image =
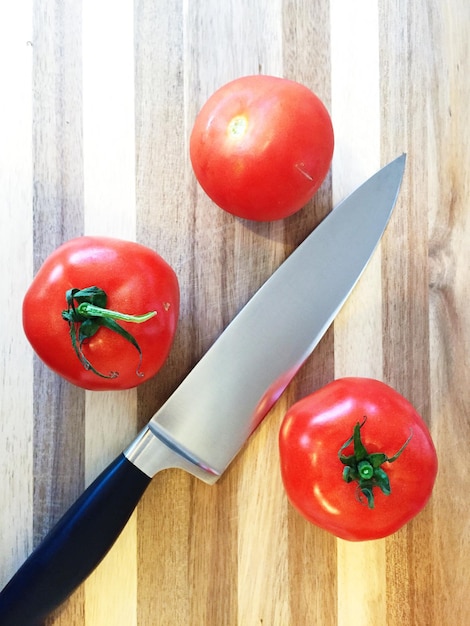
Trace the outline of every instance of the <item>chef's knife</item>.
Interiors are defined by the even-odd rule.
[[[92,572],[114,543],[154,475],[161,470],[172,467],[181,468],[210,484],[215,483],[321,339],[361,275],[382,235],[396,201],[405,165],[403,154],[374,175],[333,210],[267,281],[234,319],[205,355],[132,443],[88,488],[51,531],[18,571],[0,594],[0,626],[36,626],[55,608]]]

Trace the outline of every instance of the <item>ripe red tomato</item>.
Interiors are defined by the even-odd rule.
[[[92,390],[126,389],[134,387],[154,376],[166,360],[175,334],[179,311],[179,288],[176,275],[171,267],[154,251],[137,243],[110,238],[85,236],[74,239],[62,245],[49,256],[39,270],[25,296],[23,304],[23,325],[26,336],[39,357],[54,371],[75,385]]]
[[[223,209],[239,217],[261,221],[275,220],[289,216],[304,206],[319,188],[329,169],[333,153],[334,139],[330,116],[320,99],[306,87],[294,81],[266,75],[256,75],[239,78],[223,86],[208,99],[196,119],[190,138],[190,157],[197,180],[211,199]]]
[[[281,473],[286,492],[291,502],[306,519],[341,538],[356,541],[382,538],[395,532],[417,514],[426,504],[431,494],[437,472],[437,455],[429,432],[423,420],[410,403],[396,391],[380,381],[364,378],[344,378],[334,381],[293,405],[288,411],[282,423],[279,438]]]

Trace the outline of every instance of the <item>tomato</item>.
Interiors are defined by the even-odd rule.
[[[175,271],[154,251],[137,243],[110,238],[85,236],[71,240],[56,249],[45,261],[37,273],[24,298],[23,305],[23,325],[25,333],[33,348],[46,365],[71,383],[90,390],[104,390],[132,388],[146,381],[157,373],[167,358],[175,334],[179,312],[179,287]]]
[[[420,512],[430,498],[437,472],[437,457],[434,445],[425,423],[412,405],[396,391],[382,382],[366,378],[342,378],[334,381],[296,403],[287,412],[282,423],[279,436],[281,475],[289,500],[306,519],[341,538],[353,541],[377,539],[392,534]]]
[[[256,75],[239,78],[221,87],[205,103],[195,121],[190,138],[190,157],[196,178],[209,197],[223,209],[239,217],[261,221],[269,221],[287,217],[302,208],[312,197],[327,175],[333,154],[334,138],[330,116],[320,99],[306,87],[294,81],[266,75]]]

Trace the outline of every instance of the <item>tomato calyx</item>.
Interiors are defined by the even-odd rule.
[[[364,496],[367,501],[368,508],[373,509],[375,504],[373,491],[374,487],[378,487],[385,495],[390,495],[391,491],[390,481],[388,476],[381,466],[386,462],[391,463],[398,459],[408,444],[412,437],[413,433],[411,432],[409,437],[397,452],[391,458],[382,452],[372,453],[368,453],[362,441],[360,430],[365,423],[367,418],[365,417],[362,423],[357,422],[354,428],[353,435],[343,444],[338,452],[339,459],[345,466],[343,472],[343,479],[347,482],[357,482],[357,494],[359,502],[364,503]],[[353,442],[353,454],[348,456],[342,453]]]
[[[139,361],[136,370],[136,376],[143,377],[144,373],[140,371],[142,360],[142,351],[135,338],[126,330],[118,324],[116,320],[137,323],[145,322],[155,316],[158,312],[154,311],[139,315],[131,315],[111,310],[106,308],[107,300],[107,293],[98,287],[93,286],[83,289],[72,288],[66,291],[66,300],[68,308],[62,311],[62,317],[69,325],[72,345],[77,356],[85,369],[90,371],[103,378],[117,378],[120,372],[114,371],[104,374],[98,371],[85,356],[82,349],[83,343],[97,333],[100,327],[105,327],[121,336],[132,344],[139,353]]]

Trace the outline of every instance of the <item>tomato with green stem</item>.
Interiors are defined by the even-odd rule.
[[[353,541],[377,539],[393,534],[422,510],[430,498],[436,477],[438,464],[436,450],[425,422],[408,400],[383,382],[367,378],[342,378],[332,382],[294,404],[284,416],[279,435],[280,461],[282,480],[289,499],[296,509],[309,521],[341,538]]]
[[[114,238],[84,236],[67,242],[55,250],[43,263],[24,297],[23,306],[23,329],[33,348],[44,363],[58,374],[75,385],[92,390],[107,390],[132,388],[148,380],[156,374],[165,362],[173,341],[179,314],[179,286],[175,272],[169,264],[153,250],[137,243]]]

